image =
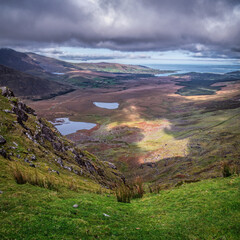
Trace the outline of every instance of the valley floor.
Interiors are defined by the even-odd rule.
[[[58,117],[69,117],[73,121],[83,121],[97,123],[97,127],[89,131],[83,130],[67,136],[71,140],[77,143],[79,147],[85,149],[103,159],[114,163],[125,174],[128,179],[132,179],[139,175],[143,177],[144,181],[155,181],[167,188],[187,179],[195,181],[200,179],[221,176],[221,161],[227,161],[233,166],[240,157],[240,119],[240,86],[239,82],[228,82],[213,95],[183,96],[176,93],[182,87],[175,83],[179,80],[173,77],[153,77],[128,80],[119,87],[105,89],[95,88],[79,89],[72,93],[49,100],[37,102],[30,102],[31,106],[36,109],[39,115],[51,120]],[[116,102],[120,103],[119,109],[111,110],[96,107],[92,102]]]

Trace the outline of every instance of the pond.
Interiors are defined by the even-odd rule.
[[[110,109],[117,109],[119,107],[119,103],[115,102],[111,103],[101,102],[93,102],[94,105],[101,108]]]
[[[66,135],[77,132],[79,130],[89,130],[95,127],[97,125],[93,123],[81,122],[70,121],[69,118],[56,118],[54,122],[51,123],[58,129],[58,130],[62,135]]]
[[[56,72],[52,72],[52,74],[59,75],[64,75],[66,73]]]

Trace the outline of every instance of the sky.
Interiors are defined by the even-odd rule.
[[[0,47],[7,47],[22,51],[30,51],[68,61],[103,61],[129,63],[240,63],[240,0],[0,0]]]

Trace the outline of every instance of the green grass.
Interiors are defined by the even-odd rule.
[[[130,204],[124,203],[118,203],[114,195],[98,194],[87,192],[81,192],[77,193],[64,188],[59,191],[55,191],[27,184],[21,185],[16,184],[12,177],[1,169],[0,176],[0,190],[4,191],[0,196],[0,239],[225,239],[229,240],[234,239],[239,239],[240,232],[240,228],[239,224],[240,220],[240,178],[236,176],[229,178],[221,178],[183,185],[181,187],[170,190],[164,190],[157,194],[147,194],[141,199],[132,200]],[[73,208],[73,204],[78,204],[79,208]],[[111,217],[104,216],[103,213],[107,214]]]

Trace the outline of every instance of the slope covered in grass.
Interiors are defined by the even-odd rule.
[[[75,145],[62,136],[53,125],[44,119],[38,118],[33,110],[17,99],[9,89],[5,88],[0,89],[0,154],[6,161],[10,163],[16,175],[23,175],[19,181],[31,183],[35,183],[37,177],[43,185],[54,181],[58,184],[65,179],[74,178],[77,182],[81,178],[89,178],[97,182],[106,187],[113,187],[118,182],[124,179],[122,175],[116,170],[115,166],[108,162],[100,161],[98,158],[86,151],[82,151],[74,146]],[[33,169],[36,169],[38,175],[34,173]],[[53,175],[55,180],[51,180],[51,175]],[[49,176],[46,178],[43,177],[44,174]],[[35,175],[35,180],[30,176]]]
[[[118,203],[114,195],[98,194],[84,191],[76,192],[63,188],[57,191],[45,189],[27,184],[21,185],[17,185],[1,163],[0,182],[0,190],[4,192],[0,196],[0,238],[3,239],[229,239],[239,239],[240,231],[239,223],[240,219],[240,178],[236,176],[229,178],[221,178],[183,185],[181,187],[170,190],[164,190],[157,194],[147,194],[142,199],[134,200],[129,204]],[[79,204],[77,208],[72,207],[75,204]],[[89,183],[89,187],[93,186]]]

